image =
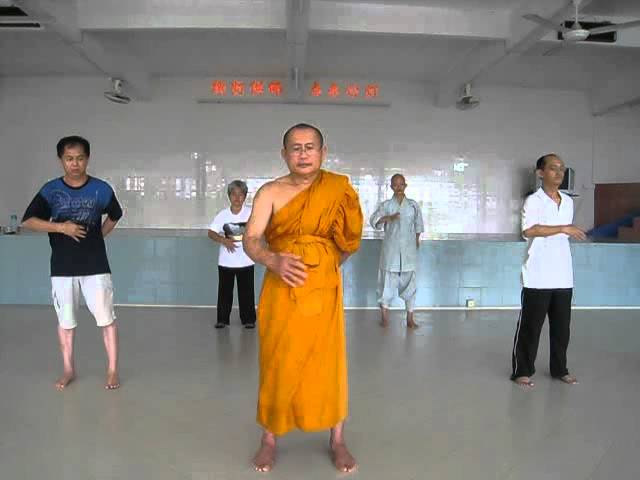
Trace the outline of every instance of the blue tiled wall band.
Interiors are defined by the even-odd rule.
[[[106,239],[113,274],[116,302],[122,304],[194,305],[215,305],[217,294],[217,247],[204,236],[137,235],[117,233]],[[428,240],[421,243],[416,307],[464,306],[466,299],[474,299],[477,306],[491,307],[518,306],[520,298],[520,268],[525,250],[525,243],[516,241]],[[586,243],[572,245],[575,277],[574,304],[580,306],[640,306],[640,244]],[[46,237],[39,235],[0,236],[0,304],[50,304],[50,285],[48,270],[50,250]],[[380,240],[368,239],[363,241],[361,250],[343,266],[345,307],[376,307],[376,283]],[[256,295],[259,294],[263,268],[256,268]]]

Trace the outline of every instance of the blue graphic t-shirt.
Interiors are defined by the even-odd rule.
[[[122,210],[113,190],[107,183],[97,178],[89,177],[86,183],[79,187],[72,187],[65,183],[63,178],[58,178],[45,184],[29,205],[23,217],[23,221],[33,217],[58,223],[70,221],[85,226],[87,236],[79,241],[60,233],[48,233],[52,251],[51,260],[51,276],[81,276],[111,273],[106,253],[106,249],[102,233],[102,215],[107,214],[111,220],[116,221],[122,217]]]

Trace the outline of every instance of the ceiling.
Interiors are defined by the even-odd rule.
[[[0,32],[0,75],[24,76],[33,75],[61,75],[65,74],[82,75],[94,75],[98,73],[95,67],[81,56],[71,47],[62,40],[57,34],[40,30],[34,31]]]
[[[444,71],[448,69],[453,58],[463,54],[476,44],[477,40],[458,38],[428,37],[423,36],[416,38],[406,35],[356,34],[334,33],[318,33],[310,35],[306,73],[316,76],[326,76],[326,72],[332,72],[331,76],[341,76],[353,78],[394,79],[432,82],[438,80]]]
[[[169,31],[161,30],[145,30],[110,32],[99,32],[95,34],[99,39],[108,38],[118,42],[135,55],[150,74],[162,76],[213,76],[248,76],[258,74],[264,76],[279,76],[288,70],[285,54],[286,36],[285,31],[215,30],[196,30]]]
[[[322,19],[313,18],[309,24],[322,26],[308,30],[302,63],[306,76],[348,77],[442,83],[472,80],[476,83],[588,91],[604,83],[612,72],[640,67],[640,28],[625,31],[618,45],[578,44],[547,57],[543,54],[558,43],[522,19],[518,27],[524,29],[522,39],[537,35],[521,52],[483,57],[485,50],[496,44],[509,45],[512,28],[506,21],[529,11],[540,13],[539,7],[553,3],[549,0],[412,0],[311,0],[311,14],[322,12]],[[185,0],[164,0],[165,13],[155,0],[116,0],[112,16],[104,3],[93,0],[60,0],[57,4],[71,10],[46,10],[46,0],[25,0],[18,3],[36,19],[50,13],[57,20],[40,30],[0,29],[0,75],[11,76],[41,75],[124,75],[132,69],[150,76],[286,76],[292,63],[287,51],[286,0],[221,0],[201,12],[197,3]],[[591,0],[581,14],[619,22],[640,18],[640,0]],[[67,12],[74,12],[79,7],[79,26],[70,25],[101,48],[71,48],[68,36]],[[566,6],[569,0],[556,0],[555,7]],[[495,20],[495,33],[487,24]],[[0,0],[0,7],[13,2]],[[381,14],[380,5],[387,6]]]
[[[637,0],[599,0],[585,7],[584,12],[589,14],[600,15],[608,15],[623,16],[640,17],[640,2]]]
[[[367,0],[366,3],[370,3],[392,5],[404,5],[432,7],[474,9],[508,9],[522,2],[518,0]],[[365,3],[357,0],[337,0],[344,3]],[[333,1],[331,0],[320,0],[323,1]]]
[[[366,0],[366,2],[361,2],[357,0],[337,0],[338,2],[347,3],[366,3],[392,5],[407,5],[429,7],[455,8],[468,9],[512,9],[527,3],[522,0]],[[584,12],[589,14],[598,15],[631,16],[640,16],[640,2],[637,0],[599,0],[590,4],[584,8]],[[321,1],[337,1],[335,0],[318,0]]]

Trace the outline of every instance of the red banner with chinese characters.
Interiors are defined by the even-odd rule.
[[[267,81],[259,79],[255,79],[248,81],[241,79],[234,79],[228,80],[216,79],[211,82],[211,92],[214,97],[244,97],[248,98],[255,97],[273,97],[275,98],[282,97],[284,93],[283,83],[278,80]]]
[[[306,98],[315,103],[321,103],[324,99],[329,103],[380,103],[381,97],[381,88],[378,83],[371,81],[348,81],[312,80],[307,83],[302,92],[302,99]],[[285,86],[283,81],[278,80],[255,78],[229,78],[225,79],[216,79],[211,82],[210,90],[213,97],[222,99],[226,98],[243,99],[277,100],[285,97]]]
[[[327,82],[314,81],[311,85],[308,93],[310,97],[317,99],[324,98],[329,99],[333,101],[341,99],[348,100],[379,100],[381,92],[379,84],[372,82],[348,82],[326,81]]]

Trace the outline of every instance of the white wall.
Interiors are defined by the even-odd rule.
[[[640,182],[640,109],[636,108],[630,111],[624,111],[614,115],[597,118],[594,123],[594,169],[595,183],[621,183]]]
[[[206,94],[210,79],[155,79],[152,102],[114,105],[103,99],[104,79],[48,77],[18,78],[0,78],[0,167],[0,223],[6,223],[11,212],[21,213],[41,184],[59,174],[55,145],[60,136],[78,133],[92,142],[91,172],[112,182],[128,212],[123,226],[172,227],[195,227],[205,225],[210,217],[227,202],[216,186],[234,178],[250,179],[252,191],[269,178],[285,172],[279,154],[282,131],[298,121],[314,122],[326,132],[330,153],[330,168],[350,174],[368,214],[387,193],[385,184],[396,168],[406,173],[410,185],[407,194],[421,201],[430,233],[511,233],[517,231],[519,208],[534,161],[542,153],[555,150],[576,172],[576,187],[581,196],[576,202],[578,223],[590,228],[593,221],[593,151],[597,153],[596,178],[627,178],[636,168],[637,137],[629,132],[638,126],[638,115],[593,121],[583,93],[509,88],[485,88],[477,91],[483,102],[477,109],[465,112],[432,107],[430,90],[419,84],[395,83],[382,84],[390,109],[321,106],[196,104],[194,99]],[[194,198],[176,198],[176,177],[203,181]],[[126,178],[136,176],[145,178],[145,193],[126,191]],[[611,135],[618,139],[615,156],[605,147]],[[453,165],[462,161],[468,165],[463,173],[454,172]]]

